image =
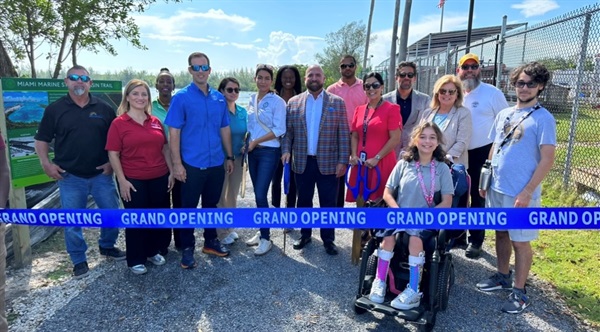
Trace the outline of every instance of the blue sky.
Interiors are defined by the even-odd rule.
[[[134,17],[141,29],[142,41],[149,49],[145,51],[137,50],[127,43],[120,41],[113,42],[120,54],[115,58],[103,52],[96,54],[84,51],[79,54],[80,64],[102,71],[128,68],[158,72],[161,67],[168,67],[171,71],[178,72],[186,69],[187,56],[193,51],[203,51],[210,57],[213,70],[219,71],[243,67],[253,67],[258,63],[277,65],[297,63],[314,64],[314,55],[325,46],[324,37],[327,33],[336,31],[348,22],[361,20],[366,24],[368,19],[370,0],[303,0],[263,0],[187,1],[176,4],[165,4],[160,0],[143,15]],[[597,2],[589,0],[475,0],[474,27],[501,25],[503,15],[507,15],[509,23],[526,22],[532,25]],[[372,31],[377,37],[369,52],[374,66],[387,58],[389,54],[395,0],[376,0]],[[440,11],[437,7],[439,0],[414,0],[412,5],[409,44],[431,33],[439,32]],[[444,31],[462,30],[467,28],[469,0],[446,0],[444,16]],[[405,1],[401,1],[401,22]]]

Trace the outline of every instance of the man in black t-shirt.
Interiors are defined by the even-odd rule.
[[[115,111],[105,102],[89,93],[92,81],[87,70],[81,66],[75,66],[68,70],[64,83],[68,88],[68,94],[48,106],[45,110],[35,138],[35,147],[45,173],[50,177],[58,181],[62,209],[86,209],[88,196],[91,195],[99,208],[118,209],[120,205],[112,171],[105,148],[107,134],[110,124],[116,116]],[[74,265],[73,277],[83,277],[89,271],[86,255],[87,247],[81,227],[65,227],[65,241],[67,250]],[[114,246],[119,233],[118,228],[102,228],[99,240],[100,254],[117,260],[125,260],[125,253]],[[49,160],[50,143],[54,140],[54,160]]]

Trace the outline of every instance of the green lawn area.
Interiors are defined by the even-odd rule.
[[[581,143],[596,143],[600,142],[600,109],[583,108],[582,106],[579,113],[575,135],[576,142]],[[557,122],[557,134],[559,143],[563,143],[568,142],[570,135],[571,117],[571,113],[553,113],[554,116]]]

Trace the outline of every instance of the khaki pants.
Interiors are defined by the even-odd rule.
[[[242,181],[243,169],[239,164],[236,164],[232,173],[233,174],[225,174],[222,191],[219,203],[216,205],[220,208],[235,208],[237,205],[237,198],[240,191],[241,181]],[[227,236],[233,230],[230,228],[218,228],[217,233],[220,240]]]
[[[6,317],[5,304],[5,298],[6,276],[5,272],[6,266],[6,258],[7,254],[5,244],[5,238],[6,226],[4,223],[0,223],[0,332],[8,331],[8,325]]]

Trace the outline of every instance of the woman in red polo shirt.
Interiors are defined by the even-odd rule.
[[[119,115],[112,123],[109,130],[106,147],[111,165],[117,178],[119,190],[125,208],[133,209],[170,208],[169,195],[174,183],[170,153],[163,127],[159,119],[154,116],[150,115],[151,105],[151,98],[149,86],[143,80],[133,79],[125,87],[123,97],[118,110]],[[165,259],[159,252],[160,239],[164,232],[170,232],[170,229],[127,228],[125,232],[126,237],[127,263],[132,272],[136,274],[143,274],[147,272],[145,265],[147,260],[156,265],[165,265]]]

